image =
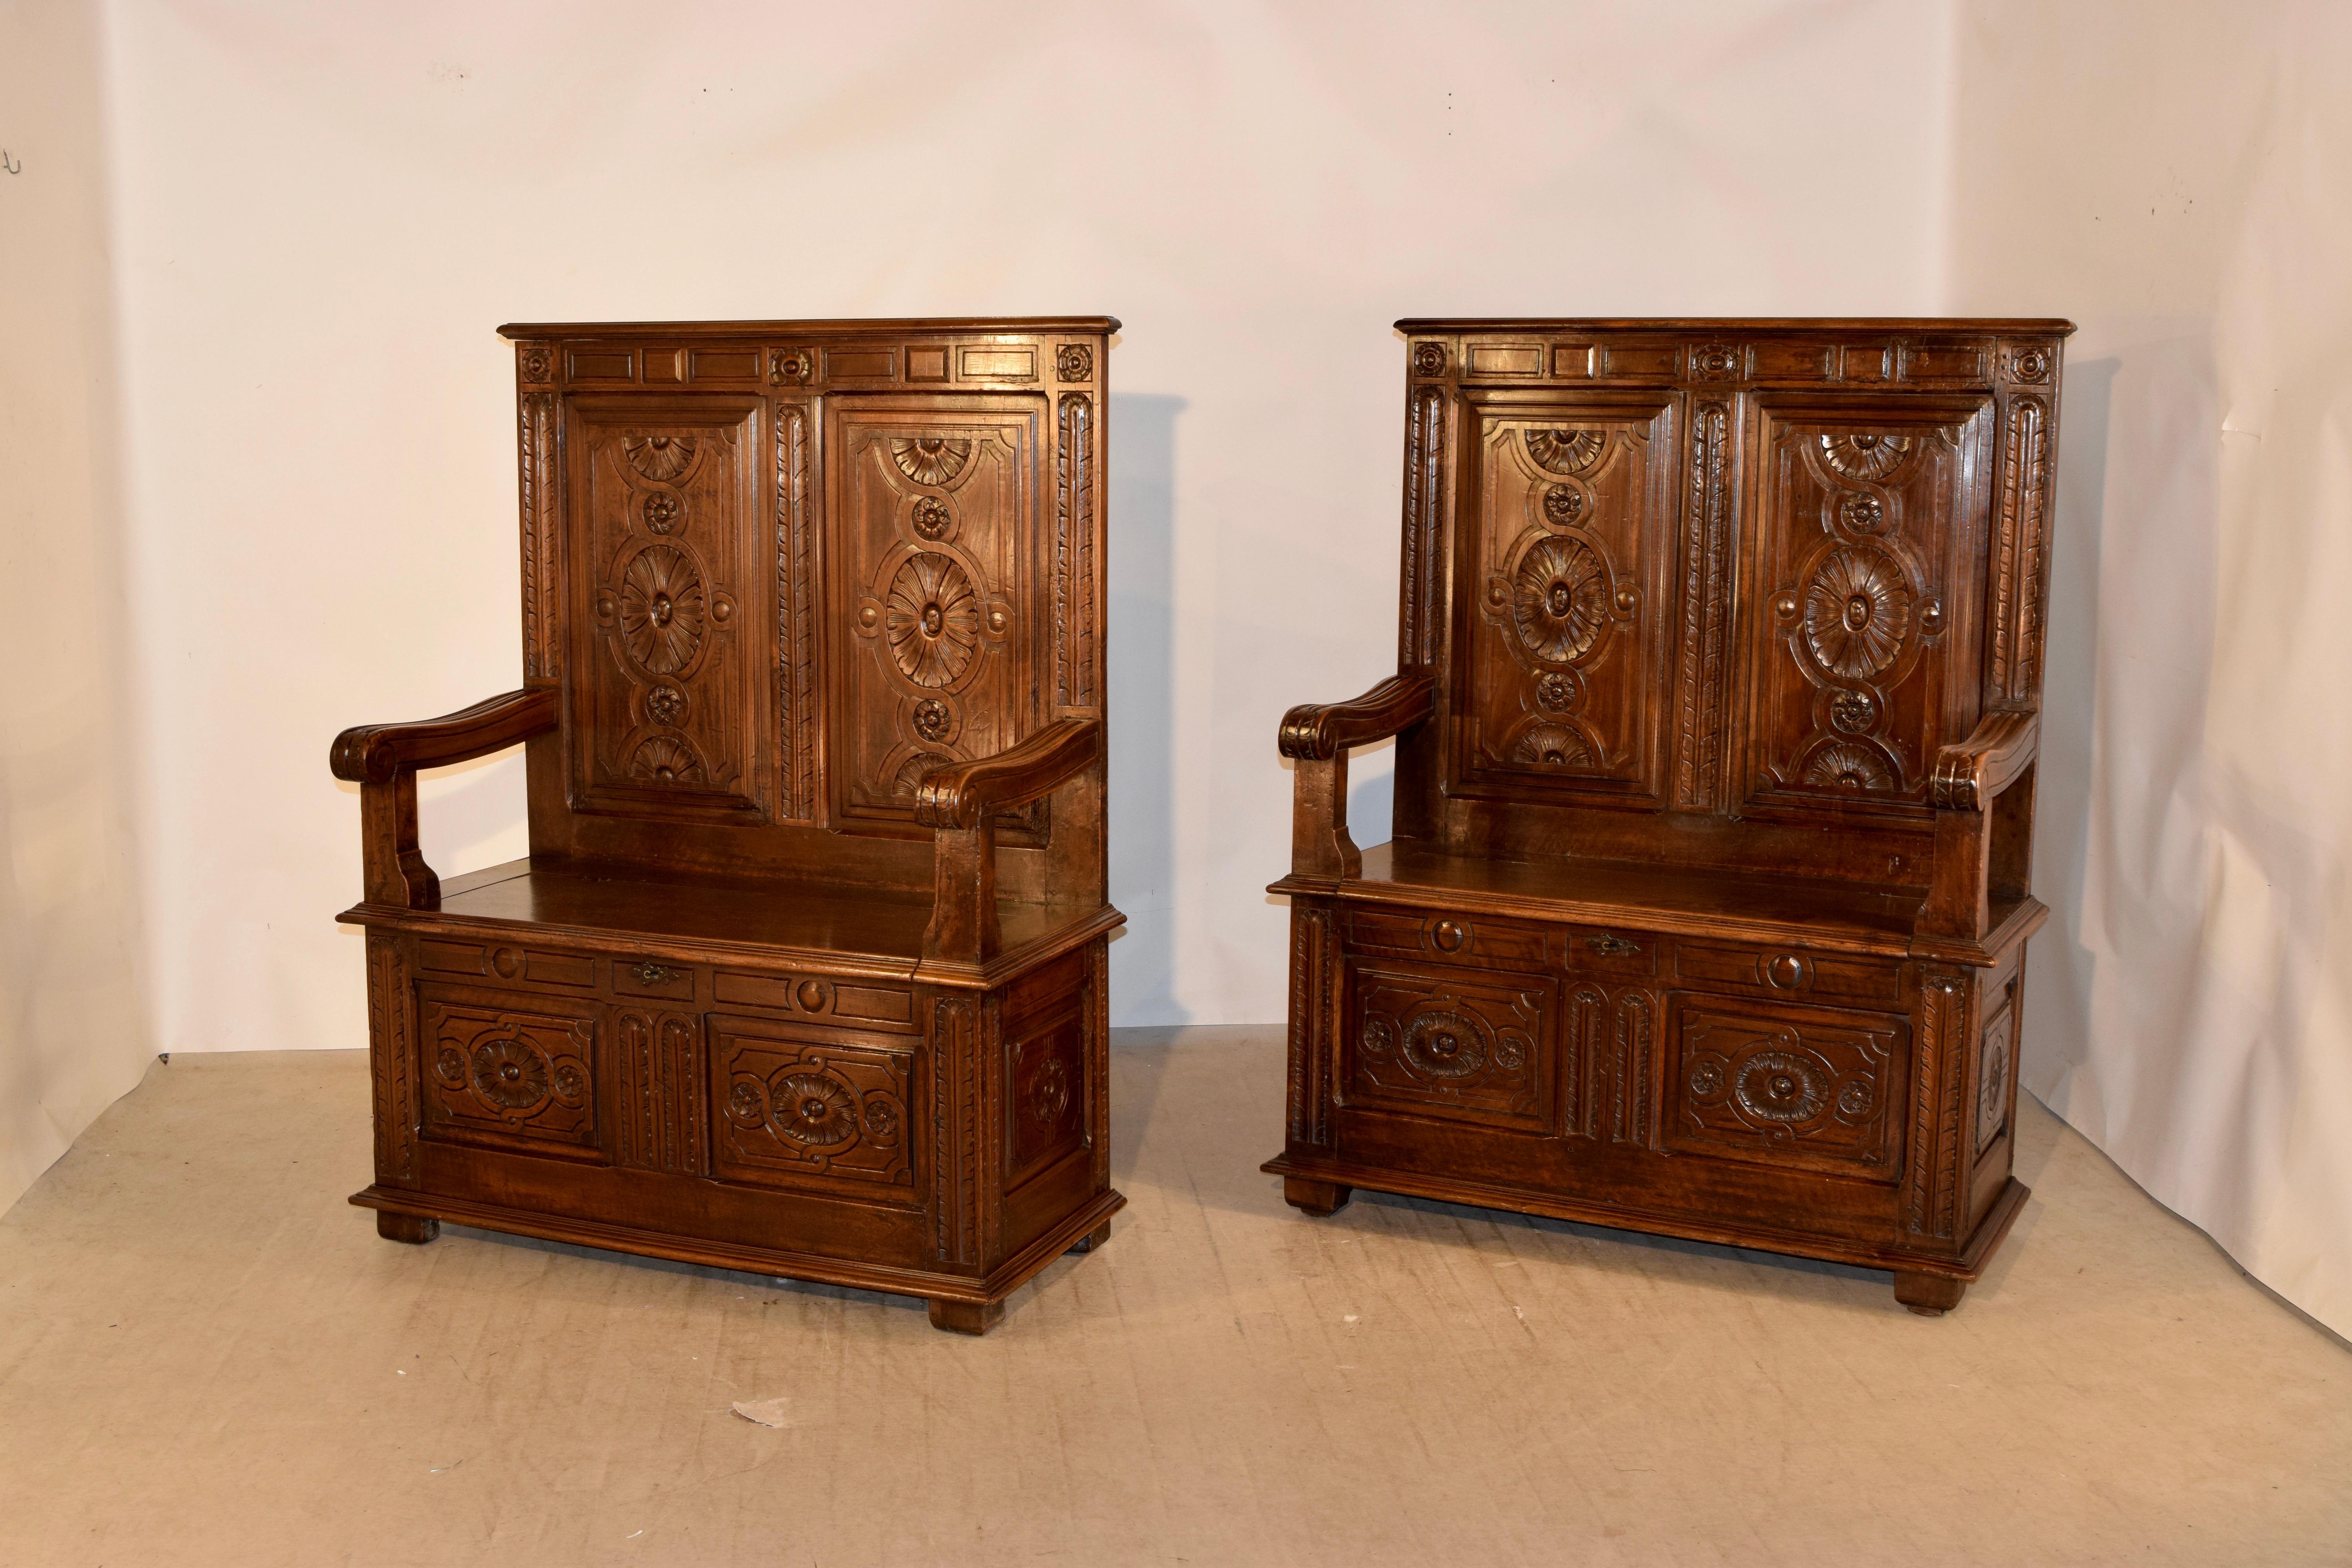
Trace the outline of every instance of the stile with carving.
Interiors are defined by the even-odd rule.
[[[1105,887],[1104,375],[1114,320],[1091,318],[508,326],[517,349],[524,686],[440,720],[348,730],[332,747],[332,772],[361,787],[364,900],[341,918],[366,928],[377,1172],[356,1196],[389,1238],[429,1242],[443,1220],[586,1245],[928,1298],[936,1327],[984,1332],[1013,1292],[1062,1254],[1102,1242],[1119,1206],[1108,1159],[1108,937],[1121,921]],[[525,746],[530,856],[443,883],[417,846],[417,772]]]
[[[1278,743],[1294,765],[1293,924],[1286,1149],[1269,1164],[1294,1206],[1328,1215],[1360,1185],[1891,1269],[1897,1300],[1927,1315],[1956,1306],[2028,1195],[2010,1172],[2024,945],[2048,914],[2028,888],[2063,320],[1409,320],[1398,672],[1353,701],[1291,709]],[[1394,839],[1362,851],[1346,825],[1348,748],[1397,738]]]

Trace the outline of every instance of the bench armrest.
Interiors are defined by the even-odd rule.
[[[1285,716],[1278,733],[1279,752],[1295,762],[1292,874],[1342,879],[1360,872],[1360,854],[1348,832],[1346,818],[1348,748],[1389,738],[1427,720],[1433,710],[1434,681],[1428,674],[1401,673],[1387,679],[1350,702],[1293,707]]]
[[[559,721],[559,696],[553,689],[530,689],[507,693],[440,718],[415,722],[361,726],[343,731],[331,748],[330,765],[334,777],[361,784],[364,901],[413,909],[437,908],[440,885],[419,848],[415,779],[417,769],[462,762],[499,751],[556,728]]]
[[[939,768],[925,776],[917,788],[915,813],[919,823],[935,829],[934,909],[923,940],[926,959],[982,963],[1000,952],[993,814],[1036,800],[1103,762],[1103,730],[1098,720],[1065,719],[1049,725],[994,757]]]
[[[2038,754],[2039,718],[2032,711],[2004,710],[1985,714],[1969,739],[1938,751],[1930,781],[1930,799],[1936,809],[1936,851],[1928,894],[1917,924],[1921,933],[1975,940],[1990,930],[1993,902],[2014,903],[2029,895],[2035,762]]]
[[[1289,709],[1282,721],[1278,736],[1279,753],[1297,760],[1330,759],[1348,747],[1387,739],[1431,716],[1435,684],[1430,675],[1401,673],[1387,679],[1353,700],[1329,704],[1306,704]]]

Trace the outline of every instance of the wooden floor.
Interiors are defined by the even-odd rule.
[[[2019,1173],[2036,1194],[1985,1280],[1940,1321],[1901,1311],[1884,1275],[1374,1195],[1320,1223],[1292,1214],[1255,1164],[1280,1146],[1281,1050],[1276,1031],[1126,1032],[1114,1050],[1118,1184],[1132,1200],[1104,1250],[1056,1263],[981,1342],[934,1333],[919,1303],[448,1230],[423,1250],[384,1243],[343,1197],[368,1179],[366,1065],[360,1052],[184,1057],[152,1069],[0,1223],[0,1563],[32,1564],[1330,1564],[2345,1563],[2352,1561],[2352,1351],[2273,1301],[2038,1108],[2026,1108]],[[734,1402],[781,1401],[781,1429],[733,1415]]]

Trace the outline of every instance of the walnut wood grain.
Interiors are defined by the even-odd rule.
[[[1294,899],[1286,1152],[1272,1163],[1295,1207],[1324,1214],[1355,1186],[1500,1206],[1886,1268],[1914,1310],[1949,1310],[2018,1210],[2008,1120],[2025,942],[2049,912],[2030,890],[2032,794],[2064,321],[2047,319],[1408,319],[1399,676],[1354,703],[1292,710],[1278,742],[1296,768],[1292,870],[1272,889]],[[1345,824],[1347,746],[1396,734],[1395,842],[1360,852]]]
[[[358,1196],[394,1238],[428,1240],[438,1220],[927,1297],[942,1329],[983,1332],[1013,1290],[1071,1247],[1097,1245],[1116,1207],[1108,1141],[1108,936],[1124,919],[1107,901],[1105,840],[1107,374],[1114,319],[1105,316],[514,325],[525,689],[435,721],[348,731],[331,766],[362,789],[363,900],[341,918],[367,927],[377,1183]],[[417,848],[417,770],[525,743],[530,855],[441,884]]]

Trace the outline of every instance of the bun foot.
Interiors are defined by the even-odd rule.
[[[1319,1217],[1331,1215],[1352,1199],[1352,1187],[1335,1184],[1286,1176],[1283,1181],[1285,1201],[1293,1207]]]
[[[378,1234],[382,1238],[414,1245],[431,1243],[437,1237],[440,1224],[436,1218],[389,1210],[375,1210]]]
[[[1929,1317],[1940,1316],[1959,1303],[1968,1288],[1967,1281],[1945,1275],[1896,1271],[1894,1277],[1894,1293],[1897,1300],[1915,1314]]]
[[[936,1330],[974,1336],[982,1335],[1000,1321],[1003,1313],[1003,1303],[1000,1301],[982,1303],[937,1299],[929,1299],[929,1321]]]
[[[1069,1248],[1070,1252],[1082,1254],[1090,1252],[1107,1242],[1110,1236],[1111,1228],[1109,1220],[1105,1220],[1092,1231],[1074,1243]]]

